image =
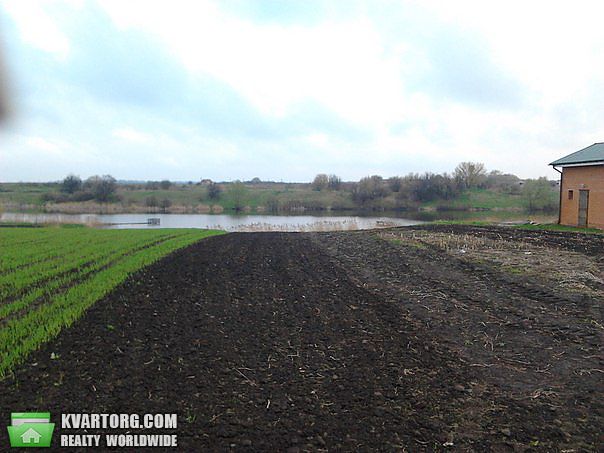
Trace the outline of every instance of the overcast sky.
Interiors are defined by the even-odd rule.
[[[336,173],[347,181],[371,174],[402,175],[411,172],[451,172],[460,161],[479,161],[492,168],[526,177],[557,175],[546,165],[557,158],[604,139],[604,7],[601,2],[475,1],[317,1],[313,0],[137,1],[46,1],[4,0],[0,5],[0,36],[11,87],[13,118],[0,132],[0,181],[48,181],[73,173],[85,178],[93,174],[110,174],[119,179],[226,180],[259,178],[271,180],[308,181],[319,172]]]

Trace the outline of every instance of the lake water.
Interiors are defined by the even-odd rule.
[[[213,214],[68,214],[42,213],[1,213],[0,220],[7,222],[50,223],[76,223],[87,224],[104,228],[185,228],[218,229],[229,231],[326,231],[368,229],[390,226],[405,226],[424,223],[420,220],[396,217],[376,216],[326,216],[304,215],[285,216],[269,215],[235,215]],[[160,222],[159,226],[146,224],[149,218],[159,218]]]
[[[477,212],[465,211],[412,211],[408,212],[385,212],[378,215],[365,215],[361,213],[349,213],[349,215],[334,215],[328,212],[313,213],[312,215],[263,215],[191,214],[69,214],[47,213],[0,213],[0,221],[9,222],[58,223],[78,223],[107,228],[159,228],[146,223],[148,218],[160,218],[160,228],[185,228],[220,229],[228,231],[321,231],[367,229],[388,226],[405,226],[419,224],[436,220],[483,220],[492,222],[501,221],[525,221],[530,218],[543,223],[552,222],[556,220],[554,215],[541,215],[533,216],[520,212],[490,211]]]

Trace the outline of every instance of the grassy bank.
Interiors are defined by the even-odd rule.
[[[62,328],[68,326],[83,314],[86,309],[126,279],[131,274],[171,252],[211,235],[221,234],[217,231],[185,229],[131,230],[122,231],[81,228],[44,227],[40,228],[0,228],[0,241],[3,245],[3,252],[0,258],[0,377],[40,345],[57,335]]]
[[[432,207],[440,209],[449,209],[453,210],[460,209],[509,210],[524,211],[523,196],[519,193],[506,193],[495,190],[479,189],[470,189],[463,192],[453,200],[449,200],[445,203],[439,199],[425,204],[424,207]]]
[[[247,212],[256,213],[318,211],[439,211],[444,210],[471,211],[499,211],[523,213],[525,205],[522,195],[494,189],[471,189],[463,191],[456,197],[448,200],[437,199],[427,202],[420,202],[403,199],[396,193],[389,193],[377,199],[362,203],[355,201],[349,183],[343,184],[340,190],[313,190],[311,184],[301,183],[278,183],[263,182],[241,184],[238,188],[232,183],[219,183],[219,196],[211,196],[208,185],[198,184],[173,184],[168,188],[150,188],[140,184],[118,184],[112,201],[101,203],[92,200],[59,202],[51,198],[60,194],[58,184],[24,183],[5,183],[0,185],[0,207],[6,211],[19,212],[98,213],[198,213]],[[552,200],[557,201],[557,189],[553,188],[550,193]]]

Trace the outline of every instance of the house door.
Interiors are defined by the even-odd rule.
[[[580,194],[579,199],[578,222],[578,227],[587,227],[588,215],[589,194],[589,190],[580,190],[579,193]]]

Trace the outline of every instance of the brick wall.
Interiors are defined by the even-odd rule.
[[[562,189],[562,202],[560,216],[560,223],[564,225],[577,226],[578,221],[579,191],[583,189],[589,190],[588,221],[588,226],[591,227],[604,229],[604,165],[596,166],[574,167],[563,168]],[[573,190],[573,200],[569,199],[569,190]]]

